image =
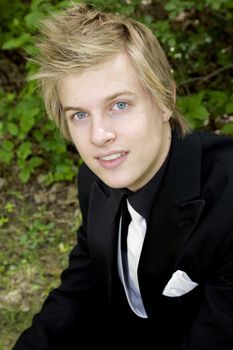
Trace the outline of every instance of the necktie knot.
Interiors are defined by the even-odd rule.
[[[132,221],[132,223],[137,227],[135,228],[139,228],[144,231],[146,228],[146,223],[144,218],[131,206],[128,200],[127,201],[127,207],[131,217]]]

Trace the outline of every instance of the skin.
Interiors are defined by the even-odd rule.
[[[169,151],[171,140],[171,130],[169,120],[171,116],[171,111],[165,108],[159,110],[154,100],[141,88],[136,71],[125,53],[119,53],[100,66],[87,70],[80,74],[67,75],[58,85],[58,92],[60,100],[73,142],[82,158],[87,165],[104,183],[113,188],[127,188],[135,192],[145,185],[154,175],[162,165]]]

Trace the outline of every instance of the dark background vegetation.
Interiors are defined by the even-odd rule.
[[[30,324],[32,315],[39,309],[42,301],[51,289],[59,283],[60,272],[67,265],[67,255],[75,241],[75,232],[81,220],[75,186],[75,178],[81,161],[72,146],[64,142],[55,128],[46,118],[39,92],[34,82],[27,82],[27,78],[35,68],[26,58],[34,49],[33,43],[37,33],[38,22],[52,10],[60,10],[68,5],[70,1],[24,0],[0,0],[0,191],[0,350],[10,349],[21,331]],[[232,24],[233,0],[157,0],[153,1],[125,0],[93,0],[92,3],[105,10],[124,13],[143,22],[151,28],[163,46],[173,69],[179,92],[177,103],[192,128],[233,135],[232,46],[233,29]]]

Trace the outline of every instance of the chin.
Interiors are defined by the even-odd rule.
[[[110,182],[103,181],[107,186],[112,188],[114,189],[118,189],[128,187],[123,183],[119,183],[108,181]]]
[[[119,180],[117,181],[113,181],[113,179],[106,179],[102,178],[102,181],[108,186],[114,189],[128,188],[129,187],[132,185],[131,182],[127,181],[122,181],[124,180],[120,181]]]
[[[124,188],[128,186],[128,182],[126,181],[115,181],[112,179],[101,178],[101,179],[105,184],[106,185],[112,188],[116,188],[114,189],[120,188]]]

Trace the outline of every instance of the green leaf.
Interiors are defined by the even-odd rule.
[[[119,9],[122,14],[123,12],[123,14],[128,16],[132,16],[135,10],[135,5],[133,4],[131,4],[127,6],[123,6]]]
[[[225,125],[221,128],[221,130],[222,132],[228,134],[233,135],[233,123],[229,123]]]
[[[22,130],[25,134],[27,133],[31,130],[35,123],[35,115],[37,114],[38,110],[37,108],[35,111],[35,113],[27,114],[26,113],[22,115],[20,122],[20,126]]]
[[[4,150],[0,150],[0,162],[4,163],[9,165],[14,156],[14,153],[11,151]]]
[[[26,161],[23,159],[19,158],[18,160],[17,158],[17,164],[20,169],[22,169],[26,167]]]
[[[233,102],[230,102],[226,104],[225,110],[227,114],[229,114],[233,113]]]
[[[31,37],[28,33],[23,33],[20,37],[11,39],[5,42],[2,47],[3,50],[10,50],[23,47],[26,43],[30,41]]]
[[[149,26],[153,23],[153,17],[150,15],[145,15],[143,18],[145,24]]]
[[[39,166],[43,163],[43,159],[39,157],[33,157],[28,161],[28,165],[30,169],[33,169]]]
[[[45,0],[32,0],[30,6],[31,12],[37,11],[39,7],[44,1]]]
[[[31,153],[32,152],[31,147],[31,142],[27,141],[25,142],[23,142],[20,146],[17,152],[18,157],[25,160]]]
[[[209,117],[209,113],[205,106],[200,106],[198,107],[197,107],[195,112],[196,114],[196,119],[205,121]]]
[[[168,11],[170,14],[171,18],[175,17],[180,13],[191,8],[194,4],[193,5],[193,1],[183,0],[182,1],[178,0],[169,0],[164,7],[166,11]]]
[[[215,9],[213,10],[219,11],[222,5],[226,5],[224,4],[227,3],[228,0],[206,0],[206,4],[210,6],[210,8]]]
[[[4,140],[2,144],[4,150],[9,151],[13,150],[14,146],[13,142],[12,142],[8,140]]]
[[[44,17],[44,13],[38,9],[34,11],[25,16],[25,20],[27,27],[31,28],[29,29],[33,29],[37,28],[39,21]]]
[[[197,94],[184,97],[178,98],[177,103],[182,113],[189,123],[192,129],[193,128],[199,128],[204,125],[204,122],[208,119],[209,115],[209,113],[205,106],[202,104],[202,100],[204,96],[204,92],[201,92]]]
[[[216,90],[217,91],[210,91],[209,94],[210,98],[209,101],[210,105],[215,106],[217,108],[222,107],[226,102],[228,98],[227,93],[225,92],[220,91]]]
[[[31,172],[29,168],[25,167],[26,168],[23,168],[20,172],[19,176],[20,180],[24,183],[28,182],[29,178],[30,178]]]
[[[225,112],[228,114],[232,114],[233,112],[233,94],[231,94],[231,95],[228,99],[227,104],[226,102]]]
[[[13,136],[16,136],[18,133],[18,127],[15,123],[9,122],[7,125],[7,129],[9,133]]]
[[[33,133],[33,136],[38,143],[39,143],[43,140],[44,136],[41,130],[36,129]]]

